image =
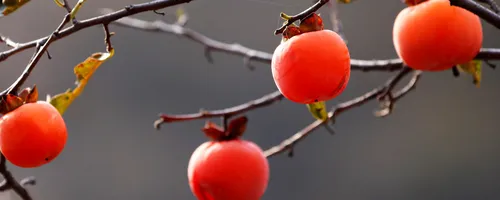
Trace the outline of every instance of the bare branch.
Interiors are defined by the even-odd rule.
[[[231,117],[251,110],[273,104],[274,103],[280,101],[283,97],[279,90],[274,92],[266,95],[262,97],[237,106],[232,107],[219,110],[215,110],[209,111],[201,110],[200,112],[191,114],[174,115],[160,114],[160,119],[156,120],[154,123],[155,128],[159,129],[161,124],[166,123],[194,120],[199,119],[218,117],[224,117],[224,124],[227,124],[227,119]]]
[[[486,8],[473,0],[450,0],[451,4],[457,6],[458,6],[470,11],[470,12],[474,13],[492,25],[500,29],[500,15],[499,15],[492,11]]]
[[[67,0],[62,0],[63,6],[63,8],[68,12],[66,13],[70,13],[72,10],[72,9],[69,5],[69,4]]]
[[[213,60],[210,55],[210,52],[214,51],[221,52],[244,57],[244,61],[248,62],[248,61],[252,60],[270,64],[272,59],[272,54],[267,52],[252,49],[237,43],[227,43],[213,39],[189,28],[184,27],[177,24],[169,24],[162,21],[147,21],[130,17],[125,17],[111,23],[122,27],[126,27],[149,32],[157,32],[182,36],[200,44],[205,47],[205,54],[208,61],[213,63]],[[403,63],[401,59],[373,60],[367,60],[351,59],[351,70],[364,71],[362,72],[375,71],[396,71],[403,68]],[[487,60],[500,60],[500,49],[488,48],[483,48],[476,57],[476,59]],[[104,13],[113,12],[109,8],[100,10]]]
[[[13,48],[17,48],[20,44],[11,40],[11,39],[4,36],[1,36],[0,34],[0,42],[2,42],[6,44],[8,46]]]
[[[497,3],[493,0],[478,0],[478,1],[486,4],[489,5],[492,11],[498,14],[500,13],[500,8]]]
[[[144,31],[168,33],[185,37],[191,40],[199,43],[205,46],[205,48],[208,53],[211,51],[216,51],[223,52],[245,57],[251,60],[262,61],[260,62],[271,63],[272,55],[266,52],[255,50],[241,45],[236,43],[231,44],[218,41],[210,38],[202,34],[190,29],[177,24],[168,24],[164,22],[160,21],[156,21],[150,22],[142,20],[129,17],[125,17],[111,23],[119,26],[132,28]],[[102,12],[110,12],[111,10],[107,9],[103,9]],[[210,62],[211,57],[207,55],[207,58]]]
[[[7,94],[15,94],[17,93],[19,88],[22,86],[29,76],[31,72],[35,67],[38,62],[41,58],[54,38],[57,34],[64,26],[64,25],[68,23],[70,19],[70,14],[66,14],[63,20],[55,30],[48,38],[40,48],[36,52],[34,56],[21,75],[9,88],[0,93],[0,96],[3,96]]]
[[[70,35],[80,30],[94,26],[99,25],[106,24],[124,17],[144,12],[156,10],[184,3],[188,3],[193,0],[157,0],[155,1],[138,4],[129,5],[123,9],[107,14],[95,17],[81,21],[80,22],[58,32],[52,40],[55,41]],[[34,48],[39,43],[45,43],[49,37],[44,37],[39,39],[24,43],[19,44],[19,46],[6,51],[0,53],[0,61],[4,61],[9,57],[15,54],[23,51],[27,49]]]
[[[1,183],[0,184],[0,191],[4,191],[10,189],[11,189],[17,194],[24,200],[32,200],[32,199],[28,192],[24,187],[24,186],[29,185],[34,185],[36,182],[34,178],[35,177],[28,177],[22,180],[21,183],[18,183],[13,176],[11,172],[7,170],[6,163],[7,161],[4,155],[0,153],[0,173],[4,178],[5,180]]]
[[[404,68],[406,69],[401,70],[396,76],[390,79],[384,84],[358,97],[340,104],[336,105],[328,114],[330,120],[334,120],[339,114],[352,108],[360,106],[372,100],[377,98],[377,96],[387,93],[387,91],[399,82],[403,76],[407,75],[411,70]],[[272,147],[265,151],[266,157],[271,157],[280,153],[287,151],[293,151],[293,147],[299,142],[304,139],[323,124],[326,123],[320,120],[317,120],[312,123],[289,138],[280,143],[279,145]],[[400,91],[395,94],[398,98],[393,100],[395,101],[410,91],[414,87],[422,73],[418,72],[414,74],[412,80],[410,80],[409,84]]]
[[[104,40],[106,45],[106,49],[109,53],[113,48],[111,42],[111,36],[114,35],[114,32],[110,32],[109,29],[108,24],[103,24],[103,28],[105,33],[105,37]]]

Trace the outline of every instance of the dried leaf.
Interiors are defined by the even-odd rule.
[[[472,75],[473,77],[473,84],[475,84],[478,88],[480,87],[481,77],[481,61],[479,60],[473,60],[471,61],[463,64],[457,65],[458,69],[459,69],[462,71]]]
[[[206,121],[205,126],[201,129],[205,134],[207,136],[213,140],[217,140],[223,136],[224,134],[224,132],[223,128],[214,123],[210,121]]]
[[[23,100],[19,97],[15,95],[11,94],[7,94],[3,100],[1,104],[0,112],[1,114],[5,114],[19,107],[24,104]]]
[[[25,103],[34,103],[38,101],[38,90],[35,84],[33,88],[33,89],[30,90],[25,100]]]
[[[324,26],[322,18],[318,14],[314,13],[312,13],[312,14],[305,18],[306,19],[301,20],[299,27],[301,33],[323,30],[324,28]]]
[[[8,15],[16,11],[21,7],[23,6],[31,0],[18,0],[18,2],[17,3],[7,4],[8,5],[0,3],[0,17],[3,17]]]
[[[295,25],[292,24],[292,25],[287,26],[284,30],[282,34],[282,39],[281,43],[287,42],[286,41],[294,36],[302,34],[301,33],[300,28]]]
[[[228,137],[234,138],[241,137],[246,130],[248,119],[246,116],[241,116],[230,121],[229,126],[228,124],[228,129],[226,133]]]
[[[27,99],[29,94],[31,93],[31,88],[29,87],[25,88],[18,94],[18,98],[19,97],[24,101],[22,102],[26,102]]]
[[[323,101],[319,101],[321,102],[310,103],[312,104],[306,104],[307,108],[314,118],[324,121],[328,119],[328,113],[326,107],[326,103]]]
[[[56,96],[51,97],[47,94],[47,101],[51,103],[62,115],[69,106],[83,91],[86,85],[95,71],[97,70],[102,63],[110,58],[114,55],[114,49],[110,49],[112,50],[108,53],[94,53],[84,61],[77,65],[74,69],[74,73],[76,77],[76,84],[77,86],[73,89],[69,89],[63,93],[55,95]]]

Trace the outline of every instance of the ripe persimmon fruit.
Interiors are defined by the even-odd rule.
[[[350,77],[350,55],[347,46],[342,38],[336,32],[329,30],[319,30],[302,33],[294,36],[279,45],[274,51],[271,65],[273,78],[276,85],[282,94],[288,99],[294,102],[304,104],[330,100],[341,94],[347,85]]]
[[[67,139],[67,131],[65,123],[61,115],[52,105],[44,101],[39,101],[32,103],[27,103],[7,113],[0,118],[0,150],[8,161],[19,167],[28,168],[32,168],[41,166],[50,162],[56,158],[61,153],[65,146]]]
[[[213,139],[200,145],[193,153],[189,161],[188,168],[188,177],[191,190],[198,200],[260,200],[266,190],[269,178],[269,166],[268,161],[261,148],[254,143],[240,138],[245,130],[247,119],[246,117],[242,117],[232,120],[225,132],[222,128],[211,122],[207,122],[203,130],[208,137]]]
[[[449,0],[428,0],[426,1],[420,1],[403,9],[396,17],[393,28],[393,43],[398,56],[411,68],[424,71],[440,71],[450,69],[456,65],[466,63],[474,59],[482,45],[483,37],[481,21],[479,17],[465,9],[451,5]]]
[[[252,142],[240,139],[225,141],[209,141],[202,144],[195,150],[190,159],[188,169],[189,184],[194,195],[200,200],[259,200],[266,190],[269,177],[269,169],[268,162],[261,149],[257,145]]]

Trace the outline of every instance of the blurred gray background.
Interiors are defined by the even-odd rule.
[[[123,200],[150,199],[194,200],[187,182],[187,168],[189,157],[196,147],[207,140],[200,130],[205,120],[168,124],[158,131],[153,128],[153,122],[160,112],[175,114],[197,112],[200,108],[218,109],[243,103],[276,90],[269,65],[255,62],[257,69],[253,72],[244,67],[241,57],[217,53],[213,53],[215,64],[206,62],[202,46],[187,39],[171,35],[143,32],[115,26],[110,26],[116,34],[112,39],[116,54],[110,61],[102,65],[87,86],[82,96],[77,99],[64,115],[69,132],[67,147],[54,162],[36,169],[23,169],[8,165],[18,179],[31,175],[37,176],[38,184],[28,189],[36,200],[90,200],[119,199]],[[267,191],[261,200],[319,200],[342,199],[354,200],[419,199],[500,199],[500,136],[498,127],[500,115],[500,72],[485,68],[481,88],[476,89],[470,76],[453,77],[451,71],[423,75],[422,79],[416,89],[398,103],[393,114],[383,119],[375,118],[372,113],[378,105],[375,101],[340,115],[336,128],[338,134],[332,137],[323,128],[317,131],[296,147],[295,157],[290,159],[285,154],[270,158],[271,177]],[[279,12],[298,13],[312,3],[307,0],[195,0],[184,6],[190,17],[187,26],[217,40],[239,43],[255,49],[272,52],[281,39],[272,32],[280,25]],[[396,57],[391,40],[393,19],[404,6],[399,0],[361,0],[349,5],[340,5],[340,11],[352,58],[361,59],[387,59]],[[43,58],[25,86],[37,83],[42,99],[47,94],[55,94],[74,86],[73,66],[95,52],[104,51],[102,26],[96,26],[79,32],[52,44],[49,49],[54,59]],[[280,103],[247,113],[250,119],[245,138],[253,141],[265,149],[277,144],[313,121],[305,106],[284,100]],[[50,0],[31,2],[12,15],[0,19],[0,33],[18,42],[29,41],[49,34],[60,22],[65,12]],[[341,96],[328,102],[330,106],[357,96],[382,83],[395,73],[378,72],[368,73],[354,72],[347,88]],[[27,50],[0,63],[1,76],[0,85],[6,89],[22,71],[34,51]],[[96,1],[89,0],[83,7],[77,19],[83,19],[98,15],[98,8],[120,9],[128,4],[146,2],[146,0],[118,0]],[[500,47],[499,31],[484,23],[484,47]],[[134,16],[146,20],[162,19],[168,22],[175,22],[175,8],[168,8],[164,17],[151,12]],[[4,199],[17,199],[16,194],[2,193]],[[331,28],[330,20],[326,19],[327,28]]]

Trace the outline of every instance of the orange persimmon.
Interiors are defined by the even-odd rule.
[[[472,13],[462,8],[451,5],[449,0],[427,0],[414,5],[409,6],[402,10],[396,17],[393,28],[393,43],[398,56],[411,68],[424,71],[440,71],[449,69],[458,64],[466,63],[472,60],[480,50],[483,39],[482,26],[479,17]]]
[[[268,162],[261,149],[257,145],[252,142],[240,139],[230,139],[232,140],[214,141],[208,141],[199,146],[193,153],[190,159],[188,167],[188,175],[190,188],[198,200],[259,200],[264,193],[267,187],[269,176],[269,169]]]
[[[0,118],[0,150],[8,161],[17,166],[25,168],[32,168],[41,166],[50,162],[58,156],[64,148],[67,138],[67,131],[65,123],[59,112],[50,104],[44,101],[39,101],[34,103],[27,103],[7,113]]]
[[[271,65],[273,78],[278,88],[285,97],[290,100],[297,103],[308,104],[316,102],[329,100],[341,94],[347,85],[350,77],[350,55],[347,46],[341,37],[333,31],[329,30],[317,30],[319,31],[306,32],[292,37],[278,46],[274,51]]]

